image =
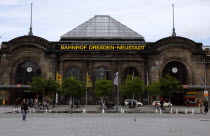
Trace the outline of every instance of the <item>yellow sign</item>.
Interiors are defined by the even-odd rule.
[[[197,94],[197,92],[186,92],[186,94]]]
[[[60,49],[63,50],[144,50],[145,46],[141,45],[60,45]]]

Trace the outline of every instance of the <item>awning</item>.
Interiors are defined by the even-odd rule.
[[[23,85],[17,84],[19,85],[0,85],[0,89],[29,89],[30,87],[30,85]]]
[[[210,86],[205,86],[207,87],[203,86],[189,86],[186,88],[184,89],[201,89],[210,88]]]

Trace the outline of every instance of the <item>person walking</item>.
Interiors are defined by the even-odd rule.
[[[187,109],[189,107],[190,103],[189,98],[188,100],[187,98],[186,103]]]
[[[15,99],[15,108],[18,108],[18,99]]]
[[[208,108],[208,101],[206,100],[205,99],[203,104],[204,106],[204,112],[207,113],[209,109]]]
[[[163,98],[161,98],[160,103],[161,107],[159,107],[163,110],[164,110],[163,106],[164,102]]]
[[[24,122],[26,119],[26,113],[28,109],[28,105],[25,98],[24,100],[23,98],[23,103],[22,101],[21,106],[22,118]]]
[[[200,110],[200,113],[202,113],[202,104],[201,100],[198,100],[198,106]]]
[[[50,107],[50,103],[48,99],[46,103],[47,111]]]

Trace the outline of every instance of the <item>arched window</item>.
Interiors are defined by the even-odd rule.
[[[68,69],[66,73],[66,77],[65,75],[66,78],[71,77],[78,79],[80,79],[81,75],[81,73],[79,69],[75,67],[72,67]]]
[[[138,76],[138,73],[136,69],[132,67],[130,67],[126,69],[124,73],[124,79],[126,79],[128,75],[135,76],[133,77]]]
[[[21,84],[26,85],[30,84],[28,83],[31,82],[33,77],[35,77],[41,75],[41,71],[40,67],[33,61],[30,60],[26,61],[25,61],[19,65],[16,71],[16,84]]]
[[[95,72],[95,77],[96,81],[98,79],[105,79],[109,80],[110,78],[110,70],[107,70],[107,69],[103,67],[100,67],[96,69]]]
[[[181,82],[179,83],[183,85],[187,84],[187,70],[185,66],[185,65],[180,62],[176,61],[171,61],[173,62],[168,62],[170,63],[166,64],[162,72],[162,76],[165,77],[166,75],[167,74],[168,74],[173,77],[177,79],[177,80]]]

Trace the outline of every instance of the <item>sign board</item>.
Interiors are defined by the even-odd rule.
[[[188,85],[183,85],[183,88],[188,88]]]
[[[197,92],[186,92],[186,94],[197,94]]]
[[[143,50],[145,49],[145,45],[60,45],[60,50]]]
[[[17,84],[16,87],[21,87],[22,85],[21,84]]]
[[[204,91],[204,96],[208,96],[208,91]]]

